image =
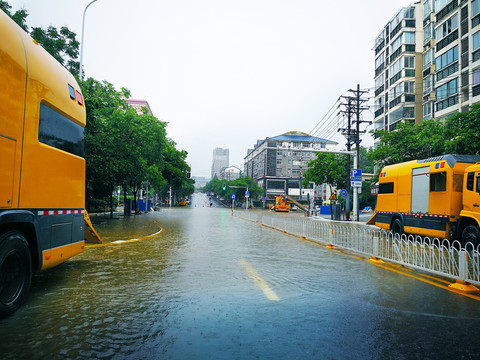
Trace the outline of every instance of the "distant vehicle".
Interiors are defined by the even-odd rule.
[[[373,211],[373,209],[369,206],[365,207],[362,211],[362,213],[368,213]]]
[[[186,198],[182,198],[178,201],[178,205],[181,206],[186,206],[187,204],[187,200]]]
[[[82,252],[85,246],[84,228],[85,184],[84,131],[86,116],[83,96],[74,77],[36,42],[4,13],[0,10],[0,31],[3,39],[0,43],[0,164],[0,317],[13,313],[23,304],[29,289],[33,272],[53,267]]]
[[[275,212],[289,212],[290,210],[290,203],[287,199],[282,196],[277,196],[275,201],[274,208]]]
[[[398,164],[386,166],[381,172],[379,180],[379,189],[377,201],[377,207],[372,217],[367,223],[391,230],[395,233],[408,233],[448,239],[460,239],[463,243],[470,242],[476,245],[480,245],[480,156],[460,155],[446,155],[423,160],[416,160]]]

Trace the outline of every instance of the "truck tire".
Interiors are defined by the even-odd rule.
[[[395,235],[401,236],[402,234],[402,221],[398,218],[393,221],[391,228],[392,233]]]
[[[471,224],[465,227],[462,233],[462,238],[464,245],[468,242],[471,242],[474,246],[478,246],[480,243],[480,231],[477,225]]]
[[[29,246],[26,239],[22,233],[18,231],[8,231],[0,236],[0,318],[4,317],[13,313],[24,303],[27,294],[30,287],[32,275],[32,264]]]

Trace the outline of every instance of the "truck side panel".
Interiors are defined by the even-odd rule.
[[[0,21],[0,33],[3,39],[9,39],[9,41],[0,41],[0,150],[2,166],[0,166],[0,208],[16,208],[18,205],[18,193],[19,189],[23,125],[25,95],[26,73],[26,59],[19,32],[16,28],[9,26],[8,22]]]

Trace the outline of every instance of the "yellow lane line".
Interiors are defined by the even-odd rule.
[[[202,193],[199,193],[202,199],[206,206],[207,205],[208,206],[204,198]]]
[[[246,259],[240,259],[240,263],[245,269],[251,278],[256,282],[258,286],[264,293],[268,300],[274,301],[278,301],[280,300],[276,293],[270,288],[266,282],[262,279],[251,265]]]
[[[145,240],[146,239],[153,237],[161,233],[163,229],[161,229],[155,233],[148,235],[143,237],[126,240],[117,240],[109,243],[97,244],[87,245],[84,247],[89,248],[94,248],[99,247],[112,246],[128,244]]]

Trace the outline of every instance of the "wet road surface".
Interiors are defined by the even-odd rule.
[[[475,359],[480,357],[480,302],[374,266],[370,263],[231,216],[230,209],[207,208],[197,193],[190,208],[175,208],[125,219],[94,221],[98,232],[105,238],[105,246],[87,248],[84,253],[53,269],[35,276],[27,304],[11,317],[0,321],[0,359],[324,359]],[[117,240],[139,239],[134,242],[111,244]]]

